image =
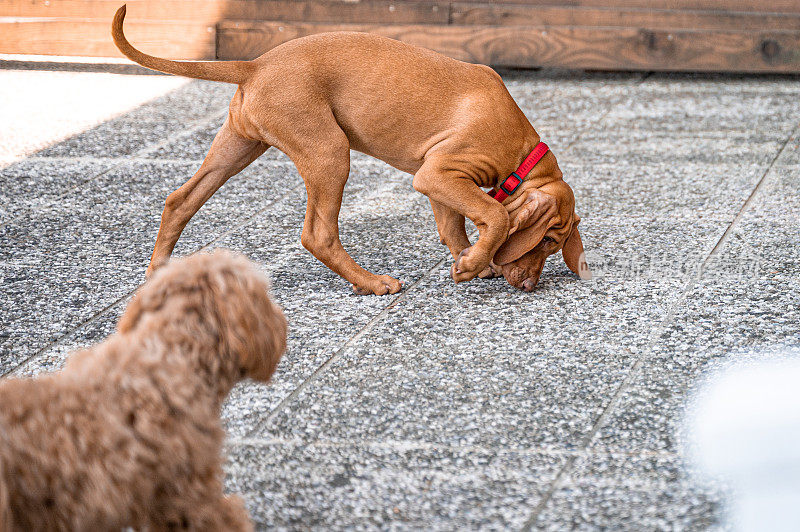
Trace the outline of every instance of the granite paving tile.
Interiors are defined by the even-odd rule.
[[[157,146],[147,152],[147,157],[158,159],[175,159],[201,162],[206,156],[216,135],[225,121],[226,115],[219,115],[207,125],[200,128],[175,137],[162,145]],[[276,160],[289,162],[289,158],[272,146],[257,161],[265,161]]]
[[[702,218],[655,217],[643,216],[619,217],[611,215],[596,217],[586,215],[582,220],[580,227],[587,260],[594,276],[611,282],[642,278],[647,279],[659,279],[665,277],[680,282],[688,275],[696,272],[704,258],[722,236],[726,228],[726,223]],[[679,295],[676,287],[674,297]]]
[[[390,310],[381,323],[356,343],[258,434],[265,437],[300,438],[305,441],[336,439],[379,441],[386,438],[423,441],[432,444],[498,446],[560,445],[568,449],[577,444],[601,409],[604,397],[624,378],[629,362],[642,346],[639,338],[655,317],[650,293],[644,285],[638,295],[632,295],[634,282],[606,287],[562,278],[560,283],[547,283],[534,295],[512,292],[496,282],[477,283],[472,287],[453,289],[444,269]],[[649,315],[642,307],[652,307]]]
[[[87,187],[52,206],[35,212],[21,220],[0,227],[0,252],[8,276],[20,277],[20,283],[5,282],[2,286],[0,297],[9,298],[1,322],[14,334],[2,344],[4,371],[12,367],[19,359],[32,353],[68,330],[140,284],[149,258],[166,194],[185,179],[186,169],[174,164],[133,162],[114,169]],[[289,182],[297,186],[299,178],[293,168],[279,164],[270,169],[274,180],[268,181],[245,173],[230,180],[188,226],[176,249],[178,255],[193,252],[252,216],[270,202]],[[64,292],[73,293],[83,290],[83,297],[80,306],[64,298],[48,296]],[[41,320],[45,320],[46,336],[36,324]],[[58,315],[55,321],[48,315]]]
[[[571,90],[564,88],[556,91],[549,97],[527,91],[518,95],[512,94],[515,100],[535,127],[539,121],[553,122],[561,125],[564,130],[575,131],[579,125],[596,121],[601,117],[601,112],[616,108],[631,97],[617,87],[614,91],[602,90],[593,90],[575,88]]]
[[[125,298],[117,303],[113,304],[92,318],[84,325],[60,338],[41,352],[35,357],[15,368],[11,375],[17,377],[34,377],[42,373],[57,371],[63,368],[64,363],[70,354],[78,350],[100,343],[115,332],[117,323],[130,298]]]
[[[699,164],[739,164],[745,166],[770,164],[778,154],[783,140],[755,137],[748,133],[733,132],[722,138],[708,138],[697,134],[680,135],[643,131],[628,131],[615,134],[602,124],[592,132],[588,133],[573,146],[569,154],[570,160],[579,161],[585,164],[611,164],[617,162],[629,165],[650,166],[668,161],[677,166],[690,163]]]
[[[125,114],[124,119],[129,122],[135,123],[139,122],[143,123],[164,122],[175,124],[177,128],[214,115],[226,108],[236,89],[236,85],[198,80],[192,80],[180,89],[172,91]]]
[[[726,244],[727,253],[711,260],[711,266],[717,266],[719,273],[711,271],[709,275],[724,275],[732,273],[759,278],[780,278],[784,284],[775,286],[787,292],[800,292],[800,250],[797,245],[800,240],[800,227],[780,215],[773,216],[771,212],[762,211],[757,214],[745,215],[742,219],[741,224],[733,229]]]
[[[734,133],[754,139],[784,140],[797,124],[800,112],[796,94],[778,94],[756,91],[748,93],[704,92],[689,90],[682,92],[649,92],[645,87],[628,105],[615,107],[604,119],[604,125],[612,130],[672,133],[682,135],[701,134],[705,137],[713,136],[724,138]]]
[[[660,218],[673,218],[724,221],[731,222],[767,169],[767,164],[701,164],[689,163],[677,165],[667,161],[644,165],[626,163],[602,164],[583,163],[569,151],[559,161],[566,182],[570,184],[575,194],[577,212],[582,216],[602,216],[612,213],[622,217],[640,217],[644,213]]]
[[[776,163],[781,166],[794,166],[795,168],[794,176],[796,179],[797,173],[797,166],[800,166],[800,135],[796,130],[794,135],[790,138],[785,147],[784,150]]]
[[[752,223],[773,223],[787,225],[794,225],[800,215],[800,165],[788,165],[781,163],[785,159],[793,155],[785,149],[769,171],[755,198],[757,202],[754,207],[746,212],[743,220],[745,225]]]
[[[407,438],[446,443],[495,444],[493,439],[511,434],[525,442],[573,444],[599,413],[603,399],[623,379],[630,360],[646,339],[645,333],[683,289],[683,280],[723,234],[725,223],[643,217],[625,219],[625,231],[620,231],[619,218],[609,216],[601,218],[586,217],[582,235],[592,267],[597,267],[598,281],[579,283],[556,256],[549,261],[536,292],[527,295],[508,286],[504,280],[476,281],[455,287],[447,274],[449,259],[434,271],[434,277],[425,281],[390,311],[381,324],[351,349],[299,398],[300,404],[277,417],[275,427],[263,429],[272,437],[328,438],[339,432],[357,438],[381,438],[394,431],[408,431]],[[502,397],[494,428],[480,432],[495,396]],[[507,331],[498,323],[499,317],[511,324],[537,323],[521,335],[516,326]],[[439,385],[440,375],[461,368],[458,382]],[[456,419],[469,420],[463,433],[451,428]],[[675,250],[675,234],[691,244]],[[387,399],[394,408],[376,419]],[[413,354],[415,361],[410,365],[401,361]],[[529,353],[525,358],[513,355],[520,352]],[[383,383],[375,388],[366,383]],[[480,371],[469,369],[478,363]]]
[[[649,75],[641,86],[641,91],[656,91],[681,93],[689,91],[701,94],[738,94],[743,95],[753,92],[772,94],[791,94],[800,93],[800,76],[791,74],[781,75],[759,74],[703,73],[695,73],[657,72]]]
[[[665,330],[644,360],[641,370],[621,397],[618,406],[598,433],[594,447],[676,451],[680,444],[676,439],[686,405],[690,398],[693,386],[721,361],[731,357],[737,358],[758,356],[762,352],[772,353],[784,346],[800,345],[800,286],[795,275],[789,276],[771,270],[768,264],[755,263],[748,266],[746,255],[740,255],[730,262],[719,261],[710,265],[708,271],[687,296],[686,304],[677,311],[674,323]],[[730,253],[742,253],[732,247]]]
[[[588,132],[594,131],[605,113],[625,103],[625,94],[615,94],[598,96],[586,98],[578,95],[579,91],[569,92],[557,91],[551,101],[544,101],[538,98],[527,99],[515,97],[522,110],[536,130],[540,137],[553,151],[559,159],[566,149],[575,142],[580,139]]]
[[[97,179],[54,204],[0,227],[0,253],[5,261],[28,264],[137,264],[142,268],[146,267],[160,222],[160,217],[166,197],[197,171],[193,164],[130,161],[115,167]],[[194,250],[253,215],[286,190],[297,186],[300,180],[292,166],[276,164],[265,174],[256,168],[248,169],[231,179],[215,194],[189,223],[176,248],[178,255]]]
[[[351,250],[364,267],[387,273],[412,282],[448,254],[437,240],[434,221],[424,198],[409,190],[404,174],[398,173],[355,203],[354,196],[346,193],[341,219],[342,239],[347,249],[351,238],[358,242]],[[681,287],[672,268],[677,260],[670,253],[661,259],[647,261],[648,267],[632,275],[630,264],[644,264],[653,234],[689,233],[694,240],[707,241],[709,250],[725,228],[720,224],[702,224],[687,222],[660,222],[647,219],[628,220],[634,237],[619,237],[616,220],[605,218],[587,221],[584,240],[589,256],[604,259],[597,264],[597,273],[613,291],[629,290],[626,297],[637,304],[636,312],[659,312],[659,303],[674,297]],[[262,223],[227,237],[216,244],[238,250],[257,250],[251,257],[265,264],[275,280],[276,297],[281,300],[286,290],[287,298],[302,302],[298,308],[306,310],[305,298],[335,285],[347,290],[347,285],[305,252],[295,238],[284,239],[275,247],[275,228],[282,232],[284,226],[296,236],[302,219],[301,210],[287,203],[265,217]],[[294,385],[310,373],[318,365],[337,350],[339,335],[321,334],[315,314],[296,318],[290,315],[290,328],[297,327],[303,343],[297,358],[293,347],[288,351],[286,363],[276,377],[276,388],[283,388],[285,384]],[[495,316],[494,296],[519,298],[519,302],[535,299],[512,288],[502,279],[469,282],[470,291],[462,294],[461,304],[469,305],[477,290],[484,302],[478,307],[487,317],[475,316],[477,321]],[[450,300],[456,291],[447,273],[452,259],[448,258],[436,271],[436,288],[423,298],[433,297],[432,308],[442,307],[457,311]],[[234,394],[228,413],[248,412],[248,424],[266,415],[291,388],[264,399],[262,389],[254,385],[250,389],[262,399],[260,407],[250,402],[251,408],[238,408],[240,400],[246,400]],[[550,261],[542,277],[541,287],[555,293],[564,282],[574,284],[574,278],[556,255]],[[333,307],[340,311],[338,321],[353,324],[350,334],[359,329],[372,315],[360,316],[356,311],[357,320],[351,323],[350,308],[339,303]],[[677,267],[686,270],[699,255],[680,257]],[[424,315],[429,311],[412,307],[401,314],[411,316]],[[355,176],[354,194],[370,180]],[[592,296],[621,297],[621,291],[612,296],[601,291],[591,291]],[[406,234],[424,235],[412,241],[396,236]],[[589,294],[583,290],[568,296],[577,300]],[[668,237],[656,239],[668,251]],[[235,424],[237,433],[246,429],[246,425]],[[307,286],[310,271],[312,281],[317,285]],[[364,214],[370,217],[354,224]],[[620,309],[608,309],[609,315]],[[425,338],[424,329],[417,332]],[[378,218],[371,213],[382,212]],[[443,291],[445,300],[439,302]],[[461,321],[456,313],[452,318]]]
[[[101,157],[112,158],[130,155],[151,145],[162,141],[169,137],[177,127],[161,123],[129,123],[121,120],[106,122],[57,144],[44,149],[37,153],[36,157]]]
[[[697,386],[707,375],[734,360],[741,361],[758,360],[787,351],[800,354],[796,346],[800,345],[800,333],[797,328],[788,335],[780,334],[764,335],[744,340],[737,338],[737,334],[748,326],[735,327],[731,322],[713,323],[702,315],[688,315],[666,333],[659,348],[644,361],[643,366],[619,399],[619,403],[598,432],[590,447],[592,451],[662,452],[680,453],[686,444],[683,421]],[[695,332],[699,335],[695,341],[686,336]],[[692,320],[700,323],[695,328],[686,324]],[[706,301],[709,308],[715,308]]]
[[[564,460],[561,455],[500,449],[454,448],[408,444],[307,444],[284,442],[260,444],[243,442],[230,445],[227,484],[230,489],[243,495],[259,529],[394,529],[452,530],[457,529],[519,529],[524,518],[524,508],[536,502]]]
[[[162,144],[157,145],[146,150],[145,156],[154,159],[165,159],[187,161],[195,161],[197,165],[204,159],[217,133],[225,121],[227,114],[219,112],[206,123],[190,131],[180,132]],[[271,152],[276,150],[269,150]]]
[[[594,447],[677,451],[676,435],[693,386],[713,364],[730,356],[740,357],[772,350],[781,345],[800,345],[800,285],[798,278],[797,225],[783,221],[766,226],[763,221],[765,202],[772,197],[768,194],[758,194],[717,254],[710,259],[702,276],[687,295],[685,303],[677,311],[673,322],[661,335],[644,361],[640,372],[621,396],[620,403],[597,435]],[[767,176],[764,188],[770,189],[771,180],[780,180],[780,173]]]
[[[64,160],[54,160],[30,158],[12,164],[0,170],[0,225],[32,209],[43,207],[48,205],[64,194],[109,169],[113,163],[100,161]]]
[[[668,454],[642,455],[593,453],[578,458],[570,473],[566,476],[531,525],[534,530],[696,530],[720,529],[723,525],[722,516],[726,491],[723,486],[697,484],[687,473],[685,466],[677,456]]]
[[[13,369],[23,360],[45,347],[51,342],[136,288],[139,281],[132,267],[123,265],[115,266],[84,265],[50,266],[44,271],[36,268],[6,265],[0,267],[1,286],[0,295],[0,336],[3,340],[0,346],[0,376]]]
[[[580,123],[573,123],[569,127],[565,127],[564,123],[558,120],[552,121],[547,121],[529,117],[536,131],[540,136],[541,141],[546,143],[558,158],[579,136],[575,131],[582,131],[590,128],[594,125],[594,120],[586,120]]]
[[[318,261],[299,242],[304,215],[304,193],[299,192],[263,213],[248,226],[225,237],[213,245],[244,252],[265,267],[273,279],[273,292],[277,302],[283,306],[289,322],[289,347],[271,384],[266,386],[253,383],[240,385],[232,394],[225,408],[224,415],[229,433],[243,435],[264,415],[272,409],[352,336],[392,301],[395,297],[364,297],[353,294],[350,285]],[[363,162],[354,165],[345,192],[340,218],[340,233],[343,244],[358,263],[375,273],[392,275],[408,284],[413,283],[447,255],[446,249],[439,244],[432,213],[427,199],[414,191],[410,184],[411,177],[378,162]]]
[[[569,70],[552,68],[532,69],[496,68],[496,70],[503,78],[505,84],[510,87],[518,86],[526,87],[533,92],[542,87],[554,87],[559,88],[576,86],[590,88],[604,89],[610,87],[626,87],[637,83],[646,78],[646,74],[631,72],[588,72],[576,70]]]

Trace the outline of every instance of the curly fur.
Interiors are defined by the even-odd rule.
[[[269,300],[267,279],[247,260],[223,251],[174,261],[149,280],[131,302],[118,325],[118,332],[98,346],[72,354],[62,372],[37,378],[0,381],[0,526],[0,530],[104,530],[131,527],[141,530],[252,530],[252,524],[240,498],[222,494],[221,452],[224,434],[219,417],[222,402],[234,384],[244,376],[263,381],[269,380],[286,346],[286,322],[280,309]]]

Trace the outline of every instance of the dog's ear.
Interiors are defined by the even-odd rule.
[[[536,189],[526,191],[527,196],[521,207],[511,212],[511,226],[508,239],[500,246],[493,259],[494,263],[501,266],[514,261],[533,249],[541,241],[548,229],[557,224],[559,220],[556,197]]]
[[[238,357],[238,363],[243,374],[255,380],[266,381],[272,376],[286,347],[287,326],[283,311],[267,296],[268,284],[265,277],[251,266],[242,258],[225,259],[238,262],[237,267],[224,270],[219,274],[223,279],[214,279],[209,288],[213,293],[211,298],[217,315],[221,342],[224,350],[231,356]]]
[[[570,235],[568,236],[562,249],[562,255],[567,266],[572,271],[582,279],[587,280],[591,279],[592,275],[585,258],[584,250],[578,227],[580,219],[576,214]]]

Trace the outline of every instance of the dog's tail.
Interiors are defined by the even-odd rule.
[[[174,61],[156,57],[143,53],[132,46],[123,33],[123,22],[126,12],[126,5],[122,5],[117,11],[112,22],[112,35],[115,45],[125,56],[141,65],[154,70],[177,75],[198,79],[240,84],[247,80],[256,68],[250,61]]]

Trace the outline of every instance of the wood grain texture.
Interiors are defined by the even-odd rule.
[[[503,0],[497,3],[559,6],[566,7],[597,7],[690,10],[702,10],[726,12],[740,11],[745,12],[800,13],[800,3],[796,0],[560,0]],[[452,4],[462,3],[456,1]]]
[[[0,0],[0,16],[29,17],[52,17],[86,19],[112,18],[116,11],[123,3],[127,4],[127,21],[189,21],[205,23],[215,23],[223,19],[274,20],[350,23],[366,22],[377,23],[425,23],[448,24],[449,2],[443,1],[361,0],[356,2],[348,0],[117,0]]]
[[[215,23],[221,19],[223,1],[215,0],[166,0],[162,1],[150,0],[30,0],[26,1],[10,0],[0,0],[0,16],[11,17],[36,17],[67,18],[81,20],[106,19],[110,22],[118,8],[123,4],[127,4],[126,22],[135,21],[200,21],[206,23]]]
[[[215,59],[216,24],[223,19],[241,18],[249,20],[268,19],[322,22],[377,22],[389,24],[448,24],[449,2],[376,0],[351,1],[346,0],[33,0],[0,0],[0,53],[121,57],[110,38],[110,22],[120,5],[127,3],[126,32],[133,43],[149,53],[164,57],[191,59]]]
[[[732,12],[719,12],[688,10],[657,10],[653,9],[576,7],[518,5],[500,3],[477,2],[473,3],[454,3],[451,12],[451,23],[457,25],[490,25],[505,26],[509,25],[631,27],[647,29],[694,29],[739,31],[744,30],[800,30],[800,14],[783,14]]]
[[[596,69],[770,72],[799,72],[800,0],[514,0],[490,1],[391,0],[0,0],[0,52],[92,56],[120,56],[110,39],[110,19],[123,1],[129,5],[125,29],[131,41],[150,54],[178,59],[249,58],[293,37],[342,29],[373,32],[431,48],[463,60],[503,66],[528,67],[549,66]]]
[[[104,20],[98,21],[81,21],[47,18],[45,19],[25,19],[11,23],[0,18],[0,53],[56,55],[77,55],[107,57],[123,57],[115,47],[110,36],[110,23]],[[126,35],[143,51],[172,58],[193,59],[213,59],[215,55],[216,34],[214,26],[166,22],[168,23],[125,24]]]
[[[432,49],[461,60],[498,66],[553,67],[612,70],[667,70],[769,72],[800,72],[800,32],[652,31],[629,28],[553,27],[434,26],[410,25],[399,26],[302,24],[273,22],[230,22],[222,22],[218,28],[218,56],[222,59],[253,58],[285,41],[310,34],[338,30],[367,31]]]

